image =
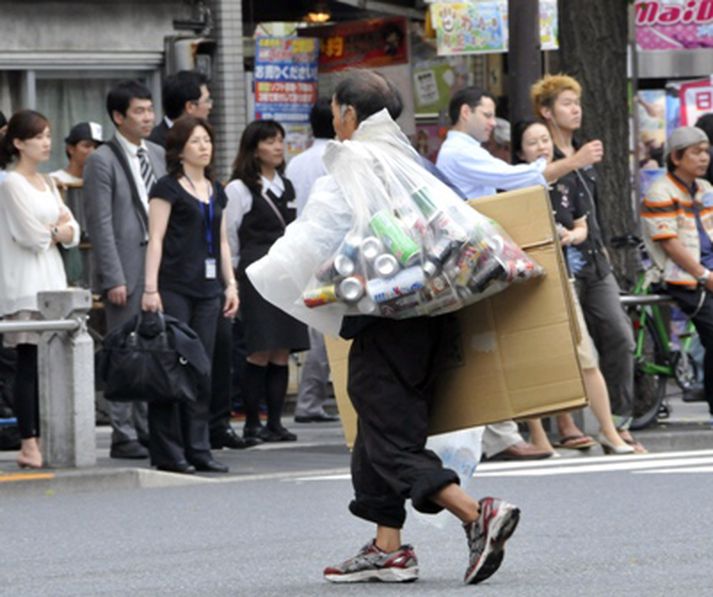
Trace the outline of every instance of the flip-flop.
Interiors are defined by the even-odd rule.
[[[587,450],[597,445],[597,442],[589,436],[582,434],[575,435],[570,435],[562,437],[558,443],[554,444],[554,447],[562,449]]]

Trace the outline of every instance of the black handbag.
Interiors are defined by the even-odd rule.
[[[188,326],[169,316],[158,313],[143,312],[105,338],[100,365],[101,375],[105,383],[104,395],[107,400],[123,402],[141,401],[154,402],[194,402],[209,386],[205,364],[208,360],[199,338]],[[189,345],[189,354],[198,357],[189,360],[177,348],[176,338],[179,332],[184,346]]]

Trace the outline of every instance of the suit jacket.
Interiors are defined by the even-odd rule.
[[[103,293],[116,286],[126,285],[128,294],[132,294],[137,287],[143,284],[145,262],[146,242],[148,235],[148,220],[145,208],[136,204],[137,193],[133,177],[129,178],[109,143],[119,144],[115,135],[110,142],[99,147],[87,160],[84,171],[84,193],[88,232],[92,243],[92,256],[94,264],[92,285],[95,291]],[[157,179],[166,174],[164,149],[154,143],[146,142],[149,158]],[[128,161],[122,147],[121,154],[131,172]]]
[[[166,142],[166,137],[170,129],[163,118],[160,123],[154,127],[150,135],[149,134],[148,140],[160,146],[165,148]]]

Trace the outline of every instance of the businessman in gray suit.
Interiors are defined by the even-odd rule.
[[[143,287],[145,254],[148,237],[148,198],[151,187],[157,179],[165,174],[165,154],[163,148],[146,140],[154,124],[154,113],[151,94],[148,88],[139,81],[127,80],[116,85],[107,95],[107,110],[116,128],[116,134],[89,157],[85,165],[84,180],[88,232],[92,241],[92,255],[94,262],[93,288],[103,296],[108,332],[117,328],[139,312]],[[111,458],[147,458],[148,453],[145,447],[148,437],[147,412],[146,404],[142,402],[110,403],[112,431]]]

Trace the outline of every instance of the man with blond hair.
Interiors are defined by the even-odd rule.
[[[592,164],[575,170],[578,195],[587,212],[589,242],[587,251],[579,251],[570,261],[579,263],[573,270],[577,290],[589,332],[599,353],[601,369],[607,383],[615,423],[623,438],[639,452],[645,452],[643,446],[634,440],[628,431],[633,415],[634,385],[634,340],[630,321],[621,307],[619,299],[620,290],[612,271],[605,249],[600,221],[597,215],[598,203],[597,173]],[[535,114],[546,123],[554,142],[554,162],[569,159],[584,147],[595,144],[601,149],[600,140],[581,145],[574,135],[581,125],[582,115],[581,99],[582,91],[580,84],[569,75],[547,75],[532,86],[531,97]],[[567,251],[578,252],[576,247],[569,247]],[[567,430],[567,436],[573,435],[573,430]]]

